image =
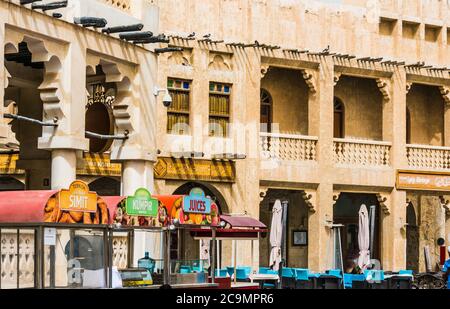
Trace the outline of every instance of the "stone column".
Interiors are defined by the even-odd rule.
[[[51,188],[54,190],[67,189],[72,182],[76,179],[76,151],[71,149],[56,149],[52,151],[51,166]]]
[[[334,115],[333,110],[334,84],[334,65],[331,57],[320,57],[320,67],[318,72],[314,72],[317,90],[314,94],[310,92],[309,105],[310,114],[309,112],[310,135],[318,136],[319,140],[317,152],[319,167],[319,174],[322,175],[320,184],[317,189],[317,202],[316,211],[310,214],[308,226],[309,231],[308,252],[308,268],[314,271],[325,271],[329,266],[329,258],[330,230],[327,226],[327,221],[333,221],[333,186],[331,174],[333,171],[333,119]]]
[[[154,195],[154,187],[153,162],[148,161],[128,160],[122,162],[122,195],[125,196],[134,195],[135,191],[140,188],[145,188],[149,190]]]
[[[383,140],[392,142],[391,156],[390,157],[393,170],[392,180],[394,180],[396,175],[397,170],[407,168],[406,145],[406,74],[403,67],[395,67],[391,80],[378,80],[378,85],[384,96],[383,111]],[[381,204],[383,212],[381,218],[381,262],[384,269],[391,270],[397,270],[406,268],[406,191],[396,189],[393,181],[393,190],[389,193],[381,193]]]
[[[7,86],[8,82],[8,78],[6,69],[4,63],[4,56],[5,44],[4,40],[5,36],[5,25],[7,18],[8,12],[5,10],[0,10],[0,20],[5,21],[5,23],[2,22],[0,25],[0,96],[1,100],[0,101],[3,104],[0,104],[0,138],[6,138],[8,135],[9,126],[3,121],[4,107],[3,101],[4,99],[4,91]]]
[[[85,151],[89,149],[89,141],[85,137],[85,128],[86,82],[86,76],[85,72],[86,62],[85,47],[74,41],[66,56],[51,56],[49,61],[45,62],[44,79],[39,88],[41,99],[43,103],[43,120],[49,122],[58,119],[58,127],[43,127],[41,136],[38,140],[38,149],[43,149],[51,151],[51,189],[57,189],[68,188],[71,182],[76,179],[77,151]]]

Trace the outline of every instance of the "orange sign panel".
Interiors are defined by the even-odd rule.
[[[450,191],[450,174],[433,173],[429,173],[412,171],[398,171],[397,176],[397,189],[423,190],[436,191]]]
[[[63,210],[73,212],[80,212],[97,213],[97,194],[89,191],[88,185],[82,181],[73,181],[68,190],[61,190],[59,197],[59,201],[60,209]]]

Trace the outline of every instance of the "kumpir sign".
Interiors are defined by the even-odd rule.
[[[156,217],[158,212],[158,199],[152,198],[150,193],[147,189],[141,188],[135,192],[134,196],[127,197],[126,202],[126,213],[131,216]]]

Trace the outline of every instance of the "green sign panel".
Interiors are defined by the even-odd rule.
[[[147,189],[141,188],[136,191],[134,196],[127,197],[126,202],[126,213],[131,216],[137,216],[156,217],[158,212],[158,206],[159,204],[157,199],[151,197],[150,193]]]

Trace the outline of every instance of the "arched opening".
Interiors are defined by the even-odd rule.
[[[121,185],[120,180],[108,177],[104,177],[97,179],[90,183],[88,188],[92,191],[96,192],[100,196],[120,196],[121,192]]]
[[[381,208],[378,201],[376,194],[352,193],[341,193],[333,209],[333,223],[343,225],[340,230],[342,247],[342,260],[346,269],[348,265],[357,265],[360,250],[358,242],[359,228],[359,212],[363,204],[365,205],[369,214],[369,219],[371,214],[374,216],[374,226],[368,230],[373,230],[373,234],[368,237],[373,237],[373,245],[370,249],[370,253],[371,259],[375,259],[380,260],[380,241],[381,237],[380,218],[380,212]],[[334,254],[330,252],[330,257]]]
[[[114,135],[114,119],[112,107],[115,99],[115,94],[116,92],[114,83],[105,83],[105,74],[102,69],[101,65],[98,65],[94,74],[88,76],[87,88],[89,93],[86,108],[86,113],[85,117],[86,121],[86,131],[103,135]],[[89,150],[92,153],[103,153],[109,150],[113,141],[112,139],[102,139],[90,137]]]
[[[416,210],[414,207],[413,203],[410,202],[407,207],[406,212],[406,220],[407,224],[406,231],[406,263],[407,269],[411,269],[415,272],[419,272],[419,243],[420,239],[418,222],[417,219]]]
[[[273,104],[272,97],[268,91],[264,89],[261,89],[260,94],[260,114],[261,132],[271,132],[272,128],[272,112],[273,114],[272,106]]]
[[[25,184],[24,184],[15,178],[8,176],[1,176],[0,179],[0,191],[20,191],[25,190]]]
[[[33,61],[33,53],[36,40],[24,36],[24,40],[18,43],[9,42],[4,47],[4,69],[6,73],[6,85],[3,102],[6,109],[5,113],[18,115],[42,121],[45,114],[41,93],[49,89],[44,81],[49,75],[57,76],[58,67],[54,64],[60,61],[54,55],[47,61]],[[50,160],[51,152],[37,148],[37,141],[43,134],[45,129],[40,125],[30,122],[5,119],[10,128],[7,137],[0,142],[0,155],[4,160],[11,161],[12,156],[19,157],[16,159],[23,159],[27,162]],[[27,190],[41,190],[49,189],[50,169],[46,164],[37,165],[30,169],[26,162],[22,169],[11,170],[8,174],[13,174],[25,179],[26,185],[14,180],[10,180],[8,176],[0,185],[0,190],[23,190],[26,186]]]
[[[188,230],[179,229],[171,233],[170,255],[171,259],[187,261],[189,263],[199,259],[200,245],[201,247],[200,241],[193,239]],[[187,182],[174,191],[173,195],[188,195],[193,188],[200,188],[205,194],[205,196],[210,197],[212,201],[214,201],[218,207],[220,213],[228,212],[228,207],[224,198],[217,188],[209,184],[197,182]],[[218,241],[217,250],[218,250],[217,255],[219,266],[222,259],[222,241]],[[208,242],[207,246],[211,261],[212,253],[209,249],[210,245]]]
[[[334,138],[345,138],[345,109],[344,105],[340,99],[336,97],[334,99]]]

